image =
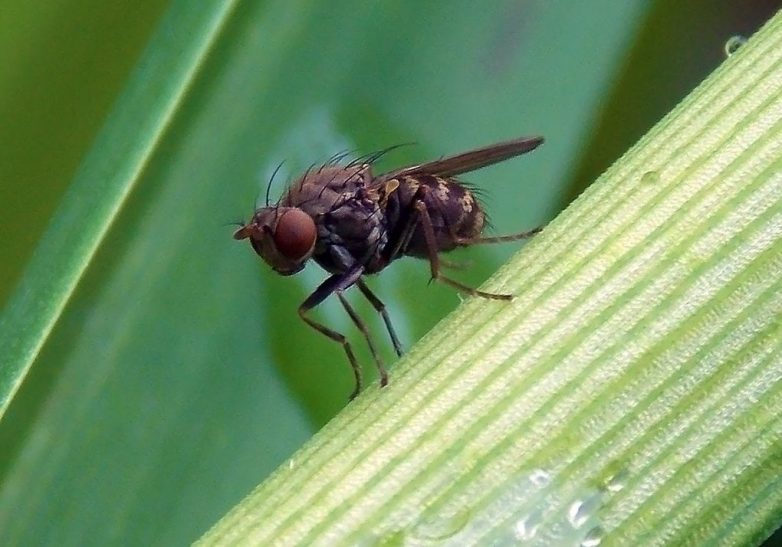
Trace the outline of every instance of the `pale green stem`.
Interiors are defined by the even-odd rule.
[[[510,304],[471,298],[422,340],[393,370],[389,388],[372,388],[350,406],[202,538],[205,544],[427,544],[597,544],[621,545],[758,543],[782,523],[782,121],[782,15],[777,15],[492,279],[487,288],[518,295]]]

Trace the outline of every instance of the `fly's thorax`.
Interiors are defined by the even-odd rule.
[[[314,217],[327,212],[337,206],[339,202],[369,184],[372,176],[371,165],[362,164],[354,166],[346,166],[328,165],[315,169],[310,169],[300,178],[291,185],[280,203],[284,206],[300,207]]]
[[[381,253],[388,240],[386,219],[381,204],[361,188],[350,194],[346,194],[328,211],[316,218],[318,237],[313,256],[318,263],[327,270],[333,272],[344,271],[356,264],[361,264],[367,273],[373,273],[383,268]]]

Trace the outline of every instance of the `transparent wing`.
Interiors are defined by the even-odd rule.
[[[432,161],[393,170],[378,176],[374,181],[379,183],[402,176],[412,176],[426,174],[448,178],[467,172],[473,171],[511,158],[532,151],[544,142],[544,138],[539,136],[523,137]]]

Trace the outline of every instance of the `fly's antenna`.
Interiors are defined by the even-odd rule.
[[[223,227],[232,226],[234,227],[234,237],[236,240],[236,235],[245,229],[248,225],[242,220],[237,221],[232,221],[226,222],[222,224]]]

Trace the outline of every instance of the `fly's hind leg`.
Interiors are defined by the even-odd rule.
[[[461,246],[467,246],[477,244],[487,244],[507,242],[530,238],[541,232],[544,229],[542,225],[531,230],[514,234],[499,236],[486,237],[466,238],[461,238],[455,237],[454,240]]]
[[[481,291],[463,284],[446,276],[441,273],[435,233],[432,222],[422,197],[415,199],[414,205],[417,215],[417,221],[421,223],[425,239],[430,266],[431,275],[432,279],[446,284],[466,294],[489,299],[502,300],[511,300],[514,296],[507,294],[498,294]]]

